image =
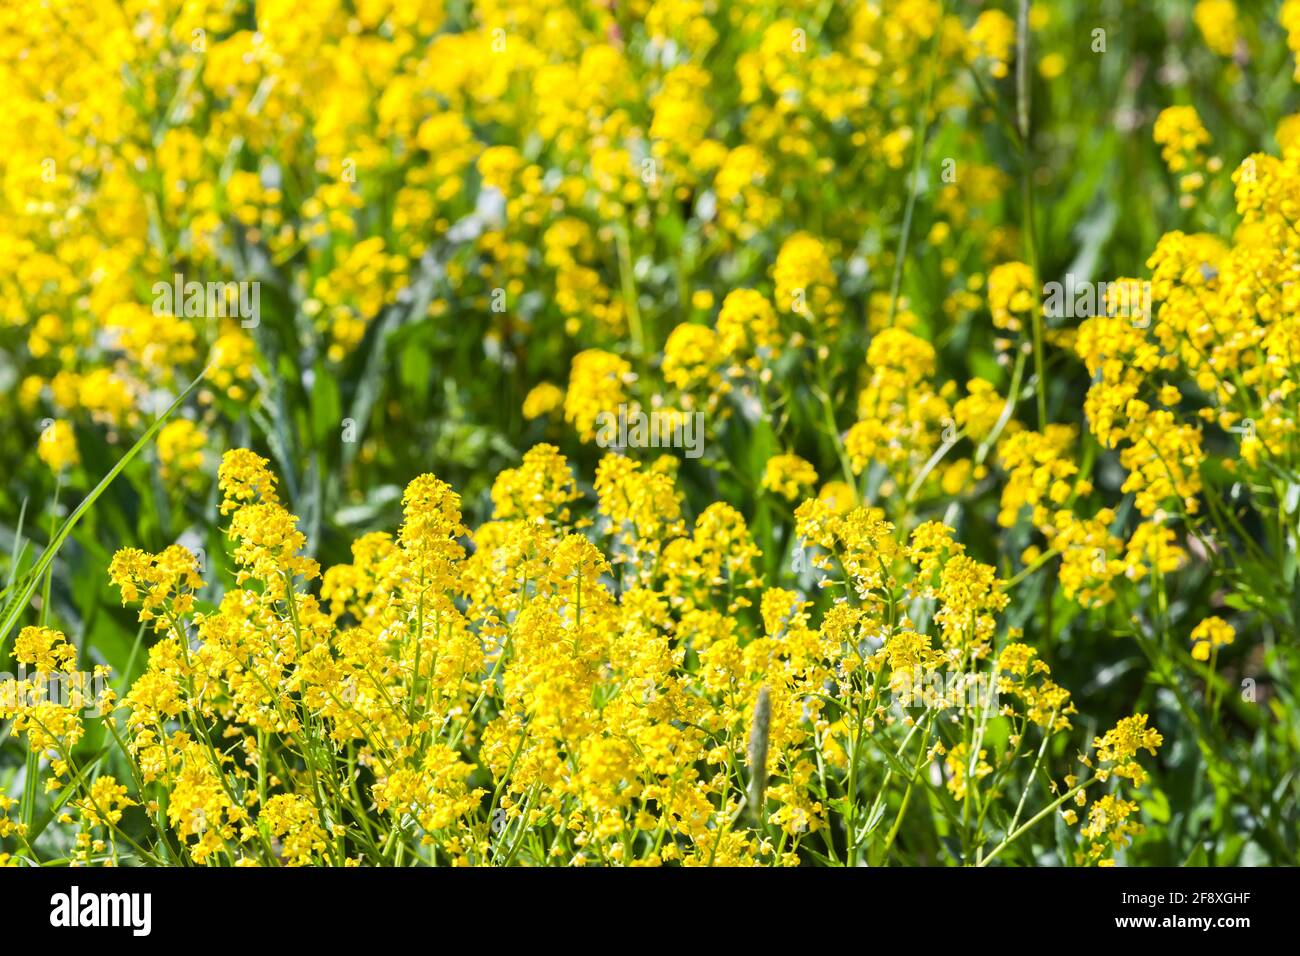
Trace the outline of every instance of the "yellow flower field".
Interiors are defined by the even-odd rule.
[[[1300,864],[1299,582],[1300,488],[1300,2],[937,0],[13,0],[0,11],[0,417],[0,866],[1279,866]]]

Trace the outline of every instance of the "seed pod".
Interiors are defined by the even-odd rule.
[[[748,747],[749,779],[747,794],[748,809],[755,825],[761,825],[768,777],[767,763],[771,706],[768,688],[764,685],[759,689],[755,706]]]

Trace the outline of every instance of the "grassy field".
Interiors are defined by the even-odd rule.
[[[1294,865],[1300,861],[1297,536],[1300,532],[1300,2],[1001,0],[294,0],[13,0],[0,11],[0,417],[0,865]]]

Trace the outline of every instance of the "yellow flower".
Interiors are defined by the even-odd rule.
[[[1069,65],[1065,56],[1058,52],[1054,51],[1043,56],[1039,62],[1038,69],[1041,76],[1048,81],[1053,80],[1063,75]]]
[[[495,518],[499,520],[522,519],[534,522],[550,519],[564,523],[569,520],[569,504],[580,497],[566,459],[555,446],[540,443],[525,453],[521,468],[503,470],[493,483],[491,492]]]
[[[170,627],[168,615],[182,616],[193,609],[193,593],[204,586],[197,557],[182,545],[174,545],[155,556],[134,548],[121,549],[114,556],[109,568],[110,581],[121,590],[123,605],[141,602],[140,622],[155,620],[155,630],[162,631]]]
[[[214,386],[225,393],[231,400],[241,401],[249,397],[256,352],[252,338],[244,330],[226,332],[213,343],[210,356],[211,367],[209,377]]]
[[[1172,106],[1164,109],[1156,118],[1153,134],[1156,143],[1162,145],[1162,155],[1171,172],[1178,173],[1183,171],[1195,158],[1200,148],[1211,140],[1193,106]]]
[[[664,378],[668,383],[682,390],[687,390],[710,381],[722,357],[719,351],[717,333],[707,326],[693,323],[684,323],[673,329],[664,345],[662,366]]]
[[[552,383],[548,382],[542,382],[532,388],[524,399],[522,413],[526,419],[535,419],[549,414],[562,406],[564,399],[564,391]]]
[[[477,161],[477,167],[485,185],[495,188],[504,193],[510,193],[513,178],[524,166],[525,162],[518,150],[510,146],[492,146],[482,152]]]
[[[20,663],[33,666],[38,672],[51,673],[58,671],[70,671],[76,668],[76,649],[68,643],[62,633],[46,627],[29,626],[22,629],[15,641],[14,650],[14,658]]]
[[[277,504],[279,500],[275,490],[276,478],[268,468],[268,460],[246,449],[232,449],[225,453],[218,471],[218,484],[223,496],[220,512],[225,515],[245,504],[254,503]]]
[[[967,396],[953,404],[953,416],[957,425],[961,427],[973,440],[980,441],[990,434],[1000,418],[1005,407],[1005,402],[991,383],[983,379],[975,378],[967,382]]]
[[[1083,838],[1093,841],[1086,854],[1086,858],[1097,862],[1103,853],[1127,845],[1131,837],[1144,832],[1144,826],[1129,818],[1140,812],[1137,804],[1112,794],[1105,794],[1090,805],[1086,822],[1079,832]],[[1104,838],[1110,846],[1096,842]]]
[[[37,450],[40,459],[56,473],[61,473],[81,462],[73,429],[66,420],[55,420],[45,427],[39,437]]]
[[[818,500],[824,504],[832,514],[839,515],[847,513],[857,502],[856,492],[853,487],[843,481],[833,480],[823,485],[818,494]]]
[[[627,403],[627,386],[631,380],[632,368],[628,362],[616,355],[602,350],[590,349],[579,353],[573,357],[568,388],[564,400],[565,419],[573,425],[584,442],[595,438],[597,418],[603,413],[617,415],[619,406]]]
[[[120,822],[124,808],[137,805],[137,802],[129,797],[127,788],[110,775],[104,775],[96,778],[90,786],[84,799],[73,802],[73,806],[78,810],[87,826],[115,826]]]
[[[1193,18],[1208,47],[1220,56],[1233,56],[1239,37],[1236,6],[1233,0],[1198,0],[1193,12]]]
[[[800,232],[792,236],[783,243],[773,269],[773,278],[776,286],[775,297],[777,308],[783,312],[793,312],[815,322],[834,324],[841,309],[835,301],[836,280],[828,253],[823,243],[812,235]]]
[[[1015,23],[1008,15],[999,10],[986,10],[979,15],[968,33],[968,58],[973,61],[981,59],[987,60],[990,74],[997,79],[1008,75],[1008,67],[1015,44]]]
[[[1180,204],[1187,209],[1195,204],[1194,194],[1205,184],[1205,172],[1218,166],[1219,160],[1207,160],[1201,153],[1201,148],[1210,142],[1210,136],[1204,127],[1196,110],[1191,106],[1172,106],[1165,109],[1157,116],[1153,131],[1154,141],[1162,146],[1161,156],[1170,172],[1179,176]]]
[[[157,446],[164,479],[192,489],[201,488],[206,480],[203,471],[203,452],[207,439],[206,434],[191,421],[182,417],[171,421],[160,430],[157,437]]]
[[[318,862],[327,847],[328,835],[320,825],[317,810],[308,799],[298,794],[278,794],[267,800],[259,815],[259,820],[265,823],[272,836],[285,838],[281,854],[290,866],[306,866]]]
[[[811,490],[818,480],[817,474],[811,463],[794,454],[774,455],[767,461],[761,481],[762,487],[792,501]]]
[[[1147,726],[1148,714],[1136,714],[1120,720],[1115,727],[1107,731],[1102,737],[1094,738],[1093,744],[1098,761],[1111,765],[1102,772],[1129,778],[1135,786],[1141,786],[1145,779],[1145,773],[1135,759],[1140,750],[1145,750],[1153,757],[1164,740],[1156,729]]]
[[[992,773],[993,767],[986,761],[987,751],[981,748],[975,761],[970,759],[971,747],[964,741],[952,747],[945,756],[944,765],[948,772],[947,787],[958,801],[964,800],[971,780],[977,781]]]
[[[1199,661],[1208,661],[1211,657],[1212,651],[1216,651],[1219,647],[1231,645],[1235,639],[1235,628],[1218,616],[1210,616],[1198,623],[1191,633],[1192,657]]]
[[[1032,270],[1026,263],[1016,261],[998,265],[990,273],[988,283],[989,306],[995,327],[1012,332],[1018,332],[1023,326],[1023,320],[1034,310],[1040,307],[1038,290],[1034,287]]]
[[[756,369],[775,358],[779,351],[781,339],[776,315],[769,301],[759,292],[748,289],[738,289],[728,293],[722,304],[717,320],[719,343],[723,354],[749,368]]]

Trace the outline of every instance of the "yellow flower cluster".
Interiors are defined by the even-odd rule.
[[[927,523],[905,540],[877,509],[807,499],[798,506],[798,530],[822,585],[842,595],[823,612],[799,591],[764,587],[755,574],[760,556],[738,511],[717,503],[687,523],[670,473],[609,454],[597,474],[594,522],[570,515],[578,493],[564,457],[543,444],[495,482],[493,519],[472,531],[462,525],[458,495],[432,474],[414,479],[405,490],[401,530],[367,534],[353,543],[353,562],[326,570],[317,596],[307,589],[316,574],[264,460],[245,449],[226,453],[219,479],[239,576],[212,611],[196,609],[194,556],[177,545],[156,556],[128,549],[114,557],[111,578],[158,632],[145,670],[119,704],[107,694],[108,726],[130,760],[131,785],[103,776],[82,787],[68,753],[84,726],[73,705],[26,699],[7,705],[33,744],[60,752],[47,786],[73,785],[83,859],[178,850],[195,863],[296,865],[378,863],[796,864],[809,853],[857,857],[889,849],[836,845],[837,820],[860,821],[891,779],[869,755],[885,748],[897,759],[939,761],[945,797],[975,809],[1006,800],[1029,734],[1068,734],[1073,705],[1033,649],[997,623],[1009,599],[992,568],[970,558],[942,523]],[[1097,740],[1095,783],[1116,775],[1140,786],[1139,747],[1154,753],[1161,739],[1140,714]],[[18,639],[17,657],[43,673],[73,670],[76,653],[57,631],[28,627]],[[126,843],[121,820],[138,807],[160,831],[156,849]],[[900,599],[905,587],[934,600],[935,610],[915,618]],[[1111,820],[1109,794],[1090,813]]]

